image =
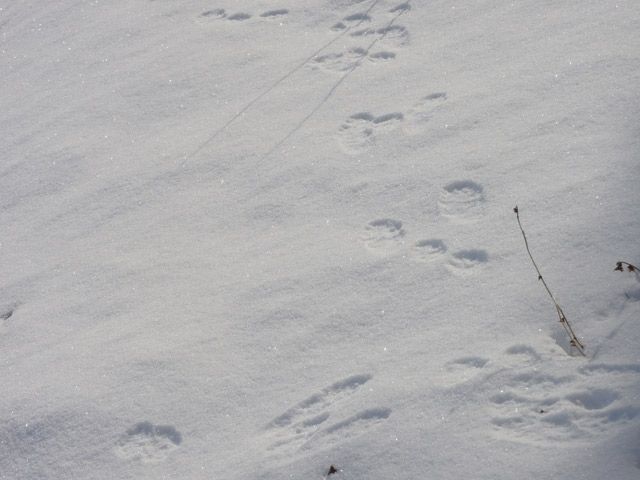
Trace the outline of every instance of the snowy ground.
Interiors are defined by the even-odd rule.
[[[0,479],[321,479],[332,464],[341,469],[332,479],[635,479],[640,475],[640,277],[612,271],[617,259],[640,263],[639,236],[640,3],[632,0],[441,0],[408,2],[381,0],[110,0],[0,0],[0,262]],[[552,305],[529,262],[512,209],[517,203],[537,263],[586,347],[587,358],[572,356]]]

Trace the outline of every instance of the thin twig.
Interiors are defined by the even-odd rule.
[[[619,271],[624,272],[625,268],[622,266],[624,265],[628,271],[634,273],[636,280],[640,281],[640,269],[636,266],[630,263],[622,261],[618,261],[616,264],[616,269],[615,267],[614,271]]]
[[[531,253],[526,235],[523,228],[520,220],[518,207],[517,206],[513,209],[516,214],[518,223],[524,240],[526,249],[535,269],[538,274],[538,278],[542,283],[551,299],[554,304],[560,322],[570,338],[570,345],[576,348],[581,355],[586,356],[584,351],[585,347],[579,340],[576,335],[561,307],[558,303],[543,277],[538,266],[535,261]]]
[[[616,264],[616,269],[615,267],[614,271],[624,271],[624,269],[623,265],[626,265],[628,271],[632,272],[639,271],[640,271],[640,269],[634,265],[624,261],[618,261]]]

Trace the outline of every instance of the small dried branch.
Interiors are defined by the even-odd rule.
[[[529,256],[538,275],[538,280],[540,280],[551,299],[555,307],[559,320],[569,337],[571,346],[576,348],[581,355],[586,356],[584,344],[579,341],[563,310],[555,298],[543,277],[538,266],[535,261],[531,253],[526,235],[523,228],[520,219],[517,205],[514,209],[514,213],[516,214],[518,223],[524,240],[526,249]]]
[[[626,269],[630,272],[636,272],[636,273],[640,271],[640,269],[634,265],[627,262],[622,261],[618,261],[616,264],[616,269],[615,267],[614,271],[619,271],[623,272],[625,270],[624,266],[626,266]]]
[[[328,470],[328,471],[324,477],[322,478],[327,479],[329,476],[339,473],[339,470],[333,465],[331,465]]]

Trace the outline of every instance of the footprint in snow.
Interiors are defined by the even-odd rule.
[[[337,137],[340,144],[345,152],[351,154],[361,153],[367,148],[372,146],[379,135],[392,131],[402,125],[402,131],[409,134],[423,132],[423,126],[435,113],[439,105],[446,101],[446,93],[439,92],[425,97],[409,111],[407,115],[401,112],[395,112],[377,116],[369,112],[362,112],[352,115],[340,126]],[[441,195],[441,213],[446,216],[461,218],[469,217],[476,213],[480,213],[479,205],[469,205],[475,203],[480,204],[484,201],[483,188],[475,182],[465,181],[458,181],[447,185]],[[396,53],[384,50],[367,54],[366,50],[360,48],[350,49],[351,54],[329,54],[318,57],[310,64],[316,68],[320,67],[335,71],[344,71],[352,68],[355,62],[360,62],[365,55],[371,63],[380,63],[387,62],[396,58]]]
[[[388,255],[396,253],[403,247],[404,243],[405,230],[403,229],[402,222],[398,220],[387,218],[373,220],[368,223],[362,236],[362,240],[366,248],[373,253],[380,255]]]
[[[253,16],[249,13],[244,12],[228,13],[224,8],[217,8],[202,12],[200,15],[201,19],[206,20],[214,20],[225,19],[234,22],[240,22],[248,20]],[[290,10],[284,9],[275,9],[266,11],[259,15],[263,19],[269,20],[282,18],[288,14]]]
[[[463,378],[461,382],[450,388],[486,399],[491,425],[497,438],[525,443],[547,445],[563,445],[567,440],[591,442],[595,438],[622,428],[639,418],[640,410],[625,391],[633,393],[629,386],[637,383],[640,366],[631,364],[618,365],[590,364],[574,370],[565,364],[554,364],[553,358],[545,358],[534,348],[525,344],[518,344],[506,349],[504,357],[491,362],[481,357],[465,357],[450,362],[445,366],[448,372]]]
[[[564,377],[535,371],[525,373],[515,374],[507,378],[500,392],[490,397],[493,425],[496,433],[501,437],[508,436],[512,439],[528,443],[548,445],[552,441],[562,442],[571,439],[578,440],[600,435],[619,425],[623,425],[636,418],[640,412],[640,408],[621,402],[622,398],[620,394],[611,388],[598,388],[585,384],[575,377],[569,376]]]
[[[488,253],[484,250],[472,249],[470,250],[461,250],[452,254],[447,265],[449,270],[456,275],[465,276],[477,273],[489,260]]]
[[[228,16],[227,19],[231,21],[243,21],[247,20],[251,18],[251,14],[250,14],[243,12],[239,12]]]
[[[394,52],[386,51],[377,51],[379,52],[372,53],[368,55],[368,60],[373,63],[379,64],[380,63],[385,63],[396,58],[396,54]]]
[[[326,448],[330,448],[335,445],[356,437],[363,435],[372,429],[378,426],[388,419],[392,412],[391,409],[382,407],[364,410],[344,420],[334,424],[320,431],[301,447],[304,449],[310,449],[319,446]]]
[[[115,447],[115,451],[116,455],[125,460],[131,460],[140,461],[144,463],[152,463],[159,462],[165,459],[169,453],[178,448],[182,441],[182,436],[173,426],[167,425],[157,425],[145,421],[136,424],[126,431],[118,440]]]
[[[364,13],[357,13],[344,17],[343,19],[332,26],[331,29],[335,31],[341,31],[346,29],[355,25],[359,25],[366,22],[370,22],[371,18],[368,14]]]
[[[447,253],[447,247],[442,239],[425,239],[416,241],[409,251],[409,257],[419,262],[428,263],[441,259]]]
[[[243,21],[251,18],[251,14],[243,12],[228,14],[226,10],[222,8],[218,8],[216,9],[208,10],[201,13],[200,17],[205,20],[215,20],[224,19],[235,22]]]
[[[409,2],[405,2],[397,5],[389,10],[390,13],[394,13],[405,12],[411,10],[411,6]]]
[[[404,46],[409,42],[409,33],[406,27],[398,25],[388,25],[380,28],[371,27],[367,27],[356,30],[350,34],[351,37],[357,39],[364,39],[370,42],[377,39],[379,44],[391,47],[396,47],[396,48]]]
[[[314,71],[318,69],[336,73],[343,73],[356,68],[366,58],[371,64],[380,64],[388,62],[396,58],[396,53],[388,51],[379,51],[369,54],[364,48],[358,47],[353,47],[343,52],[335,53],[329,53],[317,56],[308,64]]]
[[[15,307],[11,307],[0,310],[0,320],[5,321],[12,317],[14,313],[15,309]]]
[[[424,97],[410,108],[407,114],[407,121],[404,128],[405,132],[409,135],[414,135],[421,134],[424,130],[427,123],[431,121],[434,116],[443,106],[447,99],[447,94],[444,92],[435,92]]]
[[[382,45],[386,45],[390,47],[401,47],[408,44],[410,39],[409,32],[406,27],[399,25],[390,25],[378,29],[376,34],[380,35],[380,42]]]
[[[477,356],[466,356],[464,357],[458,358],[446,363],[443,372],[440,382],[447,386],[452,386],[466,382],[476,377],[483,372],[489,360],[483,357]]]
[[[355,47],[342,52],[336,53],[329,53],[317,56],[308,65],[313,69],[319,69],[327,71],[340,73],[348,71],[356,67],[358,63],[362,61],[366,57],[367,53],[366,49]]]
[[[346,9],[362,3],[367,0],[329,0],[329,7],[331,10],[340,9]]]
[[[379,137],[396,129],[402,122],[404,118],[403,113],[395,112],[376,116],[368,112],[362,112],[353,115],[346,120],[340,127],[337,134],[338,142],[346,153],[353,154],[361,153],[369,147],[375,145],[376,141]]]
[[[484,188],[478,183],[468,180],[458,180],[450,183],[443,188],[440,194],[438,203],[439,211],[441,215],[450,219],[458,221],[466,221],[476,219],[484,213],[485,201]]]
[[[272,19],[281,18],[285,16],[289,13],[289,10],[285,9],[276,9],[274,10],[270,10],[260,14],[260,17],[268,19]]]
[[[295,405],[271,421],[264,429],[264,433],[270,440],[269,450],[282,453],[289,453],[298,449],[309,441],[315,435],[322,431],[324,425],[345,400],[352,396],[373,377],[367,373],[348,377],[329,386],[311,395]],[[341,422],[325,429],[330,434]]]
[[[205,11],[200,14],[200,18],[201,17],[208,19],[221,19],[226,17],[227,15],[225,10],[221,8],[217,8],[219,9],[214,9]]]
[[[11,305],[0,309],[0,334],[4,332],[8,327],[9,322],[12,318],[14,314],[17,307],[16,305]]]

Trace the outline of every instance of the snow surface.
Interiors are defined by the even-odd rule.
[[[612,271],[617,259],[639,263],[640,2],[629,0],[411,0],[218,0],[0,0],[0,259],[0,479],[322,479],[335,464],[335,479],[636,479],[640,473],[640,277]],[[572,355],[552,305],[528,260],[512,209],[516,203],[541,270],[586,347],[587,358]]]

